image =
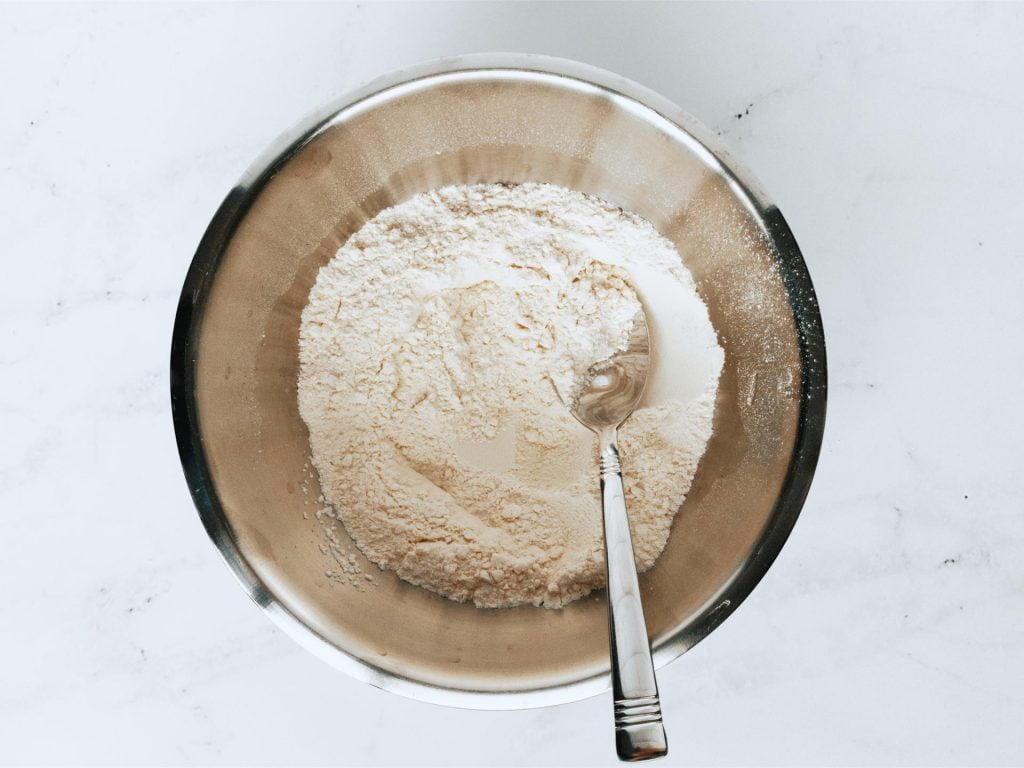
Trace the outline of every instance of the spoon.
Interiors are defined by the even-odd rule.
[[[667,740],[662,720],[660,702],[643,611],[627,515],[617,442],[617,430],[636,408],[642,396],[650,364],[650,342],[646,319],[642,308],[634,318],[627,348],[591,366],[582,382],[578,382],[568,406],[574,417],[598,436],[600,447],[600,473],[602,492],[608,602],[610,648],[617,754],[622,761],[637,761],[667,755]]]

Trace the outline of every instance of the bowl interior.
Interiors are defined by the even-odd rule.
[[[563,609],[482,610],[445,599],[380,572],[358,555],[364,569],[375,572],[375,583],[362,590],[326,578],[335,561],[317,547],[323,540],[314,514],[319,490],[310,462],[307,431],[296,410],[297,338],[301,312],[318,270],[363,223],[386,207],[438,186],[479,182],[547,181],[596,195],[648,218],[675,246],[694,276],[726,353],[711,442],[661,559],[641,580],[648,626],[659,665],[674,657],[715,625],[708,617],[728,604],[723,591],[746,566],[775,512],[797,444],[801,386],[800,337],[772,238],[743,190],[693,138],[639,102],[586,82],[552,74],[494,70],[438,74],[395,86],[341,110],[260,182],[203,286],[193,331],[195,417],[222,541],[237,554],[236,569],[260,585],[258,597],[314,632],[325,647],[340,649],[378,685],[392,679],[457,691],[516,694],[539,689],[591,693],[603,687],[608,667],[604,593],[591,595]]]

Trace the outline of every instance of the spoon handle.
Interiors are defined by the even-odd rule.
[[[601,435],[600,470],[602,493],[608,598],[610,647],[617,753],[622,761],[637,761],[667,755],[667,740],[662,720],[660,702],[643,611],[624,497],[624,491],[615,431]]]

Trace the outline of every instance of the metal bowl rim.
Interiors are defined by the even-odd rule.
[[[684,110],[647,88],[605,70],[571,60],[522,53],[491,53],[445,58],[402,69],[375,80],[306,117],[272,143],[245,172],[218,209],[201,240],[184,282],[173,327],[170,366],[172,416],[180,458],[192,498],[208,535],[246,592],[282,630],[310,652],[350,675],[376,687],[426,702],[477,709],[499,710],[548,706],[580,700],[609,689],[609,674],[601,673],[567,684],[524,691],[488,691],[441,687],[393,674],[348,654],[309,627],[278,601],[244,557],[216,493],[200,437],[198,405],[195,394],[197,338],[213,275],[238,223],[269,180],[297,151],[351,110],[367,105],[374,97],[428,78],[440,83],[459,78],[499,75],[539,77],[599,90],[620,103],[645,113],[699,154],[726,181],[776,247],[777,262],[787,290],[799,337],[801,374],[800,406],[792,459],[773,513],[747,560],[689,625],[660,640],[654,648],[655,664],[659,669],[686,652],[726,619],[752,591],[774,561],[798,518],[813,476],[823,436],[827,383],[824,338],[813,286],[799,248],[782,215],[750,173],[733,160],[715,136]]]

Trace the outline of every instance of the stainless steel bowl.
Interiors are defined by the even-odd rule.
[[[303,122],[256,161],[222,203],[199,246],[185,282],[174,328],[171,361],[173,414],[181,458],[193,498],[210,536],[250,596],[291,636],[334,665],[380,688],[433,702],[479,708],[518,708],[569,702],[609,688],[604,594],[595,594],[557,611],[533,607],[486,611],[451,601],[382,573],[373,588],[360,591],[324,577],[333,562],[317,548],[321,537],[309,502],[320,494],[309,464],[308,436],[295,404],[299,317],[318,270],[358,227],[381,210],[433,187],[479,182],[548,181],[602,197],[649,219],[674,243],[696,280],[726,354],[712,437],[689,496],[676,519],[666,551],[641,581],[656,666],[666,665],[711,632],[747,597],[777,555],[796,519],[810,484],[821,442],[826,400],[825,352],[819,314],[806,266],[782,214],[693,119],[658,95],[616,76],[575,62],[527,55],[481,55],[430,63],[380,79]]]

